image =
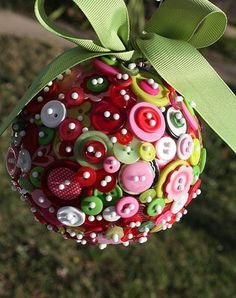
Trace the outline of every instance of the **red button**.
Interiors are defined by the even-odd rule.
[[[146,132],[150,133],[155,132],[158,128],[161,121],[160,116],[152,109],[148,107],[144,107],[137,111],[136,118],[137,123],[141,129],[142,129]]]
[[[116,132],[121,128],[123,127],[126,121],[126,115],[125,111],[122,111],[117,107],[110,103],[106,101],[103,101],[96,105],[95,106],[92,111],[91,121],[94,128],[105,133],[106,134],[112,134]]]
[[[100,192],[102,192],[106,193],[111,191],[115,187],[116,183],[116,176],[108,173],[102,169],[102,170],[97,171],[97,180],[95,186]]]
[[[39,128],[37,125],[33,124],[30,123],[27,127],[26,129],[26,133],[24,137],[23,138],[23,148],[25,148],[28,150],[31,155],[38,149],[39,145]]]
[[[102,162],[106,155],[106,148],[104,144],[98,141],[94,141],[96,140],[92,141],[88,141],[85,145],[83,149],[86,160],[90,163],[98,163]]]
[[[81,105],[84,101],[85,100],[84,93],[82,89],[77,87],[73,87],[75,88],[71,88],[70,91],[67,92],[66,97],[66,101],[69,107],[70,106],[77,106]]]
[[[113,83],[119,86],[120,87],[129,87],[132,83],[132,79],[128,74],[124,74],[118,73],[117,75],[113,77]]]
[[[115,136],[116,136],[117,140],[120,144],[125,145],[130,144],[133,139],[133,134],[129,131],[126,129],[121,129],[121,130],[117,132]]]
[[[64,157],[68,157],[68,158],[73,156],[74,154],[74,143],[70,141],[64,141],[63,143],[62,141],[59,147],[59,154]]]
[[[81,135],[82,131],[82,126],[79,120],[72,118],[68,118],[63,121],[62,122],[59,127],[59,134],[61,139],[65,141],[71,141],[75,140]]]
[[[92,186],[95,182],[97,177],[96,172],[95,170],[89,167],[81,167],[78,171],[76,175],[76,177],[79,183],[82,187],[87,187]]]
[[[185,205],[186,206],[188,206],[194,197],[194,195],[201,185],[202,181],[201,179],[198,179],[196,183],[190,188],[189,192],[189,196],[187,201]]]
[[[110,95],[110,99],[113,103],[115,105],[119,107],[120,108],[129,108],[131,109],[136,103],[136,97],[134,93],[128,88],[123,88],[119,86],[113,86],[111,89]]]

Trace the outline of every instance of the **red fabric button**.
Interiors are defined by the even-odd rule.
[[[81,167],[78,171],[76,175],[77,180],[82,187],[87,187],[92,186],[95,182],[97,177],[96,172],[95,170],[89,167]]]
[[[86,160],[90,163],[99,163],[103,160],[106,155],[106,148],[103,143],[93,140],[95,141],[90,141],[86,143],[83,149]]]
[[[121,129],[121,130],[117,132],[115,136],[116,136],[118,143],[123,144],[121,145],[126,145],[130,143],[133,139],[133,134],[129,131],[126,129]]]
[[[97,178],[95,186],[96,190],[97,189],[101,192],[102,192],[106,193],[111,191],[115,187],[116,183],[116,176],[108,173],[102,169],[102,170],[97,171]]]
[[[106,101],[103,101],[96,105],[95,106],[92,111],[91,121],[94,128],[105,133],[106,134],[112,134],[119,130],[119,129],[123,127],[126,121],[126,115],[125,111],[122,111],[117,107],[110,103]]]
[[[74,153],[74,143],[70,141],[63,141],[65,142],[61,142],[59,148],[59,154],[64,157],[72,157]]]
[[[144,130],[145,132],[149,132],[151,133],[156,131],[159,126],[159,124],[161,121],[161,120],[158,114],[153,109],[146,107],[142,107],[137,113],[136,120],[140,128]]]
[[[120,86],[114,86],[111,88],[110,95],[110,99],[113,103],[115,105],[119,107],[120,108],[132,108],[136,103],[136,95],[128,88],[123,88]]]
[[[76,139],[81,135],[82,131],[82,126],[79,120],[72,118],[68,118],[61,122],[61,123],[59,127],[59,132],[60,138],[64,141],[72,141]]]
[[[82,89],[77,87],[73,87],[75,88],[71,88],[70,91],[67,92],[65,100],[69,107],[70,106],[77,106],[81,105],[84,101],[85,98],[84,93]]]

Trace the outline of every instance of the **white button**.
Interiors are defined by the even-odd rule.
[[[22,172],[26,173],[30,171],[31,167],[31,159],[30,154],[27,149],[24,149],[20,150],[18,158],[17,165],[21,170]]]
[[[186,133],[187,131],[187,124],[186,120],[183,115],[181,111],[176,109],[172,107],[170,107],[167,112],[166,115],[166,119],[168,128],[172,134],[176,137],[178,137],[181,135]],[[175,117],[183,124],[179,127],[173,123],[172,117]]]
[[[65,225],[73,227],[80,226],[84,223],[85,219],[85,213],[74,207],[70,206],[66,206],[61,208],[60,208],[57,213],[57,217],[60,222]]]
[[[112,207],[108,207],[104,209],[103,213],[103,217],[106,221],[113,222],[114,222],[120,219],[120,216],[117,214],[114,206],[110,206]]]
[[[177,147],[175,142],[172,138],[168,137],[163,137],[157,141],[155,145],[157,156],[160,159],[166,161],[172,160],[175,156],[176,155]]]
[[[173,202],[171,206],[171,211],[173,214],[177,214],[184,206],[186,203],[188,199],[188,194],[187,194],[183,196],[180,200],[176,201]]]
[[[41,120],[44,125],[51,128],[55,128],[56,127],[65,119],[66,115],[66,108],[64,104],[59,101],[55,100],[53,100],[44,105],[44,106],[41,111]]]

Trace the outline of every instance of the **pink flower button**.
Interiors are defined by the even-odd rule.
[[[173,199],[175,201],[181,200],[188,192],[190,188],[191,183],[193,180],[193,172],[191,167],[187,166],[182,166],[170,174],[169,178],[165,187],[165,190],[169,199]]]

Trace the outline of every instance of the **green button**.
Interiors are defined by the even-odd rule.
[[[33,185],[32,185],[28,179],[20,177],[18,182],[19,182],[20,187],[25,190],[29,192],[32,192],[34,189]]]
[[[94,191],[94,195],[100,198],[103,202],[103,204],[105,207],[109,206],[113,206],[116,202],[117,200],[123,196],[123,190],[117,185],[112,191],[107,193],[103,193],[99,191],[96,188]]]
[[[200,173],[202,173],[204,171],[206,163],[207,153],[206,149],[204,148],[201,149],[201,154],[199,164],[198,164],[200,169]]]
[[[90,123],[90,116],[89,118],[91,108],[92,106],[91,102],[87,101],[84,102],[84,103],[77,107],[70,109],[68,109],[67,113],[69,118],[75,118],[81,122],[84,127],[90,128],[91,124]]]
[[[88,215],[95,215],[99,214],[102,210],[103,208],[103,204],[102,200],[98,197],[94,196],[90,196],[83,199],[81,204],[81,208],[84,213]]]
[[[118,64],[117,58],[113,56],[105,56],[101,57],[101,60],[107,64],[113,66]]]
[[[176,114],[178,113],[173,113],[170,115],[170,119],[172,123],[175,127],[180,128],[184,126],[184,123],[180,121],[182,120],[178,119],[177,120]]]
[[[33,185],[38,188],[42,187],[41,186],[41,181],[42,173],[44,172],[44,168],[42,167],[35,167],[31,170],[30,175],[30,180]]]
[[[136,67],[131,67],[135,64],[130,62],[129,61],[128,65],[127,65],[123,63],[121,65],[122,72],[125,73],[129,74],[131,76],[135,76],[139,73],[139,69],[136,65]]]
[[[40,128],[39,137],[39,144],[42,145],[46,145],[50,144],[53,140],[54,139],[55,133],[54,129],[46,127],[42,127]]]
[[[154,189],[150,189],[142,193],[139,197],[140,202],[143,203],[150,203],[155,197],[156,199],[157,194],[155,190]]]
[[[147,210],[147,214],[150,216],[155,216],[161,213],[165,206],[165,200],[161,198],[157,198],[159,199],[155,199],[148,205]]]
[[[89,79],[87,82],[87,88],[88,90],[96,93],[100,93],[106,91],[108,88],[109,84],[108,80],[104,77],[100,76],[94,76],[90,78]]]
[[[140,225],[139,230],[139,232],[143,233],[148,231],[150,230],[154,227],[154,223],[151,221],[146,221],[148,222],[144,222]]]
[[[133,139],[131,143],[127,145],[123,145],[118,143],[115,143],[113,150],[115,157],[121,162],[125,164],[131,164],[139,160],[140,159],[139,154],[139,148],[141,143],[137,139]]]

